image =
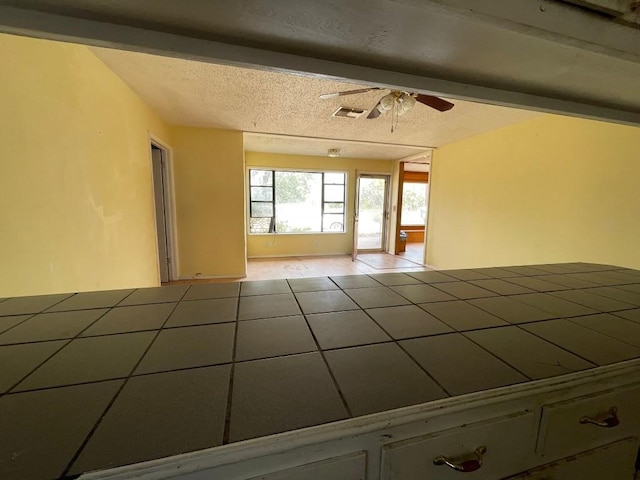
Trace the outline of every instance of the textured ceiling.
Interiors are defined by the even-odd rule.
[[[425,148],[369,142],[359,142],[344,140],[300,137],[255,133],[244,133],[244,147],[246,151],[289,154],[300,154],[316,156],[326,156],[329,149],[340,149],[340,157],[391,160],[404,158],[425,152]],[[430,151],[428,149],[426,157],[430,158]]]
[[[365,119],[366,115],[356,119],[331,117],[332,113],[340,106],[370,110],[386,92],[378,91],[324,100],[317,98],[322,94],[358,88],[357,84],[329,81],[315,77],[286,74],[205,63],[138,53],[91,47],[92,51],[113,71],[119,76],[170,124],[209,127],[300,137],[309,137],[422,147],[436,147],[480,133],[532,118],[539,115],[533,112],[456,100],[453,110],[441,113],[420,104],[403,116],[399,117],[392,134],[392,117],[387,113],[374,120]],[[282,148],[288,148],[291,153],[313,154],[312,149],[304,150],[303,143],[282,138]],[[254,142],[269,151],[278,150],[274,137]],[[406,148],[393,158],[399,158],[417,152]],[[293,152],[292,143],[303,147],[302,151]],[[349,148],[356,152],[359,145],[350,143]],[[322,146],[323,151],[337,146]]]

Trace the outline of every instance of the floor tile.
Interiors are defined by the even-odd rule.
[[[440,334],[453,331],[451,328],[417,306],[413,305],[408,305],[404,306],[400,306],[379,308],[367,310],[367,312],[385,331],[395,339],[402,339],[423,336]]]
[[[309,315],[307,317],[308,322],[319,344],[322,349],[328,349],[382,342],[391,341],[391,338],[370,318],[361,310],[350,311]]]
[[[614,312],[614,315],[636,322],[640,323],[640,309],[634,309],[632,310],[618,311]]]
[[[518,295],[510,296],[509,298],[549,313],[556,317],[570,317],[594,314],[598,312],[585,306],[556,297],[548,294],[540,293],[534,293],[532,294]]]
[[[352,413],[356,416],[393,409],[446,397],[446,393],[395,344],[382,344],[329,351],[324,354]]]
[[[617,281],[616,285],[632,284],[638,282],[638,277],[634,275],[631,275],[625,272],[619,271],[604,271],[599,273],[599,275],[613,279]]]
[[[573,323],[568,320],[561,319],[525,325],[522,328],[541,337],[598,365],[610,364],[640,356],[640,348],[624,343]]]
[[[345,293],[351,297],[362,309],[409,304],[410,302],[406,299],[387,287],[375,287],[373,288],[362,288],[345,290]],[[403,287],[394,287],[398,289]]]
[[[625,268],[620,268],[622,269],[618,270],[619,272],[624,273],[628,275],[633,275],[631,276],[639,277],[640,275],[640,270]]]
[[[345,289],[355,288],[374,287],[379,287],[381,284],[372,278],[368,276],[364,275],[348,275],[344,276],[334,276],[330,277],[332,281],[336,283],[340,288]]]
[[[486,268],[481,268],[471,269],[475,272],[481,273],[487,277],[494,278],[505,278],[518,276],[522,275],[517,273],[508,271],[498,267],[488,267]]]
[[[389,286],[404,285],[415,284],[419,284],[423,282],[407,274],[403,273],[383,273],[381,274],[374,274],[368,275],[372,278],[384,285]]]
[[[457,395],[499,387],[527,381],[527,378],[499,359],[469,340],[461,334],[456,333],[409,340],[400,342],[401,346],[433,377],[452,395]]]
[[[164,373],[134,377],[129,380],[70,470],[72,475],[94,470],[114,467],[222,445],[228,389],[230,366],[216,366],[185,371]]]
[[[567,290],[569,291],[556,292],[550,293],[550,294],[560,298],[592,308],[601,312],[610,312],[619,310],[634,309],[634,305],[592,293],[588,293],[588,290]]]
[[[493,292],[465,282],[448,282],[446,283],[439,283],[435,287],[459,299],[483,298],[496,296],[497,294]]]
[[[535,321],[555,318],[555,315],[543,311],[514,300],[512,300],[508,297],[494,297],[492,298],[486,298],[471,300],[467,301],[475,306],[480,308],[510,323],[518,323]]]
[[[290,288],[294,292],[310,292],[339,289],[337,285],[327,277],[314,277],[310,278],[288,279]]]
[[[0,446],[0,478],[15,480],[28,480],[55,479],[61,475],[124,381],[120,380],[26,393],[7,395],[0,399],[0,423],[2,427],[2,442]]]
[[[405,286],[395,286],[390,288],[402,296],[414,303],[440,302],[454,300],[456,298],[430,285],[407,285]]]
[[[297,315],[301,313],[295,298],[292,294],[279,294],[275,295],[265,295],[246,297],[240,298],[238,319],[241,320]]]
[[[240,361],[307,352],[317,350],[316,344],[303,316],[294,316],[290,317],[281,317],[269,319],[250,320],[238,323],[236,354],[235,361]]]
[[[31,314],[39,313],[69,297],[72,294],[57,294],[55,295],[34,296],[9,298],[0,303],[0,316]]]
[[[296,293],[295,295],[304,313],[307,314],[319,313],[358,309],[358,307],[343,291],[329,291],[307,292]]]
[[[545,277],[515,277],[506,279],[506,281],[540,292],[548,292],[565,290],[569,288],[558,284],[549,282],[542,279]]]
[[[569,319],[574,323],[622,341],[640,347],[640,324],[626,319],[620,318],[610,314],[598,314]]]
[[[619,280],[609,277],[599,273],[577,273],[573,275],[574,277],[594,284],[598,286],[609,286],[621,284]]]
[[[407,274],[425,283],[451,282],[456,280],[455,278],[436,271],[426,271],[422,272],[407,272]]]
[[[136,375],[140,374],[219,364],[231,362],[232,358],[235,324],[226,323],[221,324],[176,328],[162,330],[140,363],[135,372]]]
[[[561,275],[547,275],[540,278],[546,281],[573,289],[592,287],[597,286],[594,284],[580,279],[571,274],[565,274]]]
[[[617,288],[619,288],[623,290],[632,292],[636,293],[640,293],[640,283],[638,283],[634,284],[622,285]]]
[[[72,338],[80,333],[107,312],[109,310],[103,309],[98,310],[89,310],[39,314],[20,324],[0,335],[0,344],[20,343]]]
[[[192,284],[183,298],[183,300],[194,300],[214,298],[239,297],[240,288],[240,282],[231,282],[227,283],[201,284]]]
[[[119,306],[160,303],[176,302],[181,299],[189,287],[188,285],[177,285],[175,286],[169,286],[146,288],[138,289],[122,301]]]
[[[0,333],[4,332],[26,320],[33,315],[18,315],[16,316],[12,316],[0,317]]]
[[[594,367],[595,365],[564,350],[532,334],[514,326],[491,329],[465,332],[465,336],[500,358],[531,379],[540,379],[569,373]]]
[[[422,304],[419,306],[457,331],[469,330],[509,325],[505,321],[478,308],[464,301],[453,301],[436,303]]]
[[[81,334],[81,336],[90,336],[132,332],[157,329],[160,329],[175,307],[176,303],[162,303],[158,304],[140,305],[124,307],[116,307],[112,309],[95,323]]]
[[[70,297],[55,305],[46,311],[50,312],[76,310],[99,308],[108,308],[116,305],[134,291],[132,288],[125,290],[116,290],[78,293]]]
[[[0,395],[4,393],[19,381],[27,375],[67,343],[64,339],[59,341],[43,342],[30,344],[12,345],[0,347],[0,389]]]
[[[509,295],[529,293],[533,293],[535,291],[507,281],[499,279],[488,279],[484,280],[477,280],[468,282],[476,286],[496,293],[502,295]]]
[[[562,264],[546,264],[542,265],[533,265],[530,267],[552,274],[562,274],[569,273],[573,271],[571,268],[567,268]]]
[[[238,297],[232,297],[228,298],[209,299],[186,301],[179,302],[164,327],[170,327],[230,322],[236,321],[238,301]]]
[[[540,275],[545,273],[544,271],[534,268],[534,266],[507,266],[503,267],[499,267],[505,270],[509,271],[523,275]]]
[[[241,282],[240,296],[267,295],[276,294],[291,293],[291,290],[287,281],[283,279],[277,280],[267,280],[255,281]]]
[[[321,355],[317,353],[305,354],[239,363],[235,365],[230,423],[230,441],[238,441],[325,423],[346,418],[347,414]]]
[[[93,337],[76,339],[72,341],[18,385],[13,391],[20,391],[118,378],[126,377],[133,369],[155,336],[155,332],[134,333],[101,337]]]
[[[634,292],[615,287],[598,287],[585,290],[587,293],[599,295],[626,303],[631,304],[637,307],[640,306],[640,292]]]
[[[444,274],[454,278],[455,279],[463,281],[478,280],[486,279],[491,278],[486,275],[477,271],[471,270],[458,269],[456,270],[442,270],[441,272]]]

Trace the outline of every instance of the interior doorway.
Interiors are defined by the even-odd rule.
[[[396,232],[395,254],[417,263],[425,264],[426,235],[428,212],[430,161],[420,158],[413,161],[401,162],[399,170],[398,205]]]
[[[172,235],[171,184],[171,176],[169,166],[169,153],[167,148],[154,141],[150,144],[153,178],[154,200],[157,237],[159,275],[161,283],[169,282],[176,279],[173,267],[173,256],[174,258]]]
[[[386,175],[357,173],[355,204],[354,257],[360,252],[384,252],[387,241],[389,192],[390,176]]]

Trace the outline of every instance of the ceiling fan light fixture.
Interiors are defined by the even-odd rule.
[[[378,106],[381,113],[393,109],[395,102],[396,96],[391,93],[386,95],[380,100]]]
[[[341,156],[340,155],[340,149],[338,148],[330,148],[329,150],[328,148],[327,154],[328,156],[333,158]]]
[[[399,115],[403,115],[409,111],[414,107],[416,103],[416,99],[411,95],[406,93],[402,93],[398,98],[399,105],[398,112]]]

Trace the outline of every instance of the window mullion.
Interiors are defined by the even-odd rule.
[[[275,170],[272,170],[272,197],[271,201],[272,205],[273,223],[273,233],[277,233],[276,222],[276,206],[275,202],[276,196],[276,179]]]

